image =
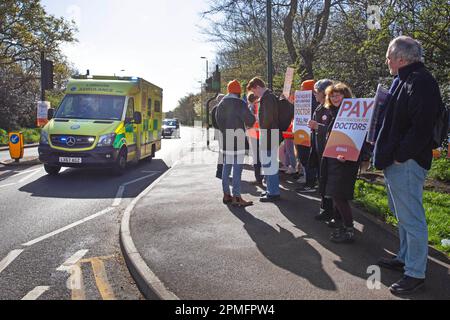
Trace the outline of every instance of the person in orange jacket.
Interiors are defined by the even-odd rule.
[[[296,166],[297,164],[294,152],[294,141],[293,126],[293,122],[291,122],[291,123],[287,130],[283,132],[284,144],[284,152],[285,158],[284,156],[286,163],[284,163],[284,164],[286,168],[286,173],[289,174],[295,174],[296,172]],[[284,171],[281,167],[280,170]]]

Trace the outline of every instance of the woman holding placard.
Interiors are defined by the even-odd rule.
[[[331,158],[323,157],[321,163],[321,179],[320,183],[321,193],[327,197],[332,199],[335,209],[340,215],[342,219],[342,225],[338,226],[331,234],[330,240],[339,243],[349,243],[354,241],[354,236],[353,217],[350,202],[354,196],[354,188],[360,162],[346,161],[344,156],[338,154],[337,158]],[[332,119],[328,126],[326,138],[328,140],[332,130],[342,102],[345,98],[352,98],[352,93],[350,88],[346,85],[342,83],[337,83],[328,87],[325,92],[326,96],[325,107],[331,111]]]

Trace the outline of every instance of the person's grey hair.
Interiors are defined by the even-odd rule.
[[[399,36],[391,41],[389,45],[389,49],[390,53],[393,57],[397,59],[401,58],[407,62],[412,63],[422,61],[423,55],[423,50],[422,46],[420,42],[408,36]]]
[[[333,81],[328,79],[321,79],[316,82],[314,86],[315,90],[317,90],[319,92],[323,92],[325,91],[327,87],[333,84]]]

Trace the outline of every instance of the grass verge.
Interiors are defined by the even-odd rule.
[[[450,247],[441,245],[441,239],[450,239],[450,194],[428,191],[424,191],[423,197],[423,201],[429,233],[429,244],[437,249],[446,253],[450,258]],[[361,180],[357,180],[355,188],[355,203],[370,213],[379,217],[389,224],[397,226],[398,221],[390,209],[388,203],[386,190],[384,186],[370,183]]]

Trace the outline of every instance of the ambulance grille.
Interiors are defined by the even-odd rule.
[[[95,137],[91,136],[69,135],[50,135],[50,137],[52,145],[71,149],[75,149],[86,148],[90,147],[94,144],[95,140]]]

